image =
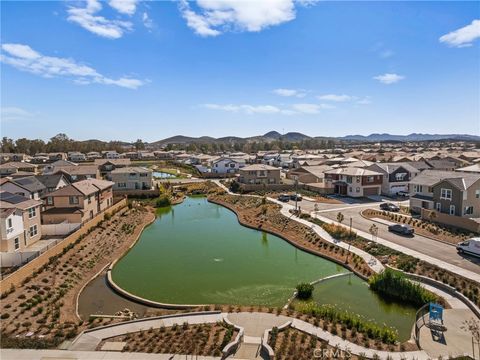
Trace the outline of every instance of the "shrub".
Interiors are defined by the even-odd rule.
[[[427,303],[437,301],[438,297],[425,289],[418,284],[414,283],[406,278],[404,274],[387,268],[382,273],[372,276],[369,280],[370,287],[371,289],[400,300],[405,301],[417,306],[421,306]]]
[[[171,205],[171,202],[168,196],[166,195],[161,195],[156,201],[156,207],[166,207]]]
[[[312,284],[308,283],[301,283],[296,286],[297,293],[297,297],[300,299],[305,300],[311,298],[314,290],[314,286]]]

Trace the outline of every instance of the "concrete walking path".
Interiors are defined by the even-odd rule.
[[[443,261],[424,254],[397,244],[382,238],[376,237],[374,242],[376,242],[392,249],[411,256],[437,266],[441,268],[449,271],[456,274],[475,281],[480,283],[480,274],[475,273],[473,272]],[[348,228],[348,226],[337,222],[313,212],[312,216],[326,223],[339,225],[345,227],[343,228]],[[366,232],[362,231],[358,229],[352,228],[358,235],[367,239],[371,239],[372,235]]]
[[[221,359],[220,357],[200,356],[193,355],[167,354],[136,353],[130,352],[117,352],[99,351],[95,352],[89,351],[48,350],[20,349],[0,349],[0,358],[3,360],[83,360],[186,360],[217,360]]]
[[[119,323],[86,331],[77,336],[72,343],[68,350],[89,351],[94,351],[103,339],[109,338],[129,333],[147,330],[151,328],[169,327],[175,324],[181,325],[185,323],[191,324],[212,323],[223,321],[223,315],[219,312],[203,312],[199,313],[188,313],[171,316],[167,316],[147,318]]]

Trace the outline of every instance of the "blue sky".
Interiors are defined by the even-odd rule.
[[[16,138],[23,137],[48,139],[61,131],[76,139],[135,140],[153,141],[177,134],[196,136],[251,136],[274,130],[281,132],[298,131],[314,136],[336,136],[382,132],[405,134],[413,132],[480,134],[480,2],[327,2],[272,0],[268,3],[243,1],[201,0],[197,2],[114,0],[99,2],[92,0],[88,2],[39,2],[15,1],[1,2],[1,135]]]

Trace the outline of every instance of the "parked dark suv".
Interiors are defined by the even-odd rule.
[[[290,196],[290,200],[295,201],[295,200],[298,201],[302,201],[302,196],[299,194],[291,194]]]
[[[400,211],[400,208],[396,205],[392,203],[383,203],[380,205],[380,209],[383,210],[387,211],[396,212]]]
[[[388,230],[391,232],[393,232],[401,235],[412,236],[414,235],[414,230],[411,226],[404,224],[396,224],[388,226]]]
[[[277,199],[280,201],[284,202],[288,202],[290,200],[290,196],[287,194],[281,194],[283,195],[279,195]]]

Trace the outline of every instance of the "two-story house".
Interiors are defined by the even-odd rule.
[[[108,180],[111,180],[111,172],[116,169],[121,168],[129,167],[131,164],[131,160],[128,158],[124,158],[122,159],[95,159],[94,164],[98,169],[101,177],[102,177]]]
[[[408,185],[411,179],[418,175],[421,171],[407,163],[375,163],[365,168],[367,169],[378,172],[383,174],[383,179],[381,193],[384,195],[396,195],[400,191],[408,191]]]
[[[269,165],[261,164],[254,164],[252,165],[246,166],[239,169],[240,177],[239,175],[238,182],[242,184],[253,185],[260,185],[281,184],[280,169]]]
[[[422,209],[433,210],[437,210],[441,212],[450,213],[450,205],[455,205],[452,208],[452,214],[460,213],[458,208],[459,200],[454,203],[449,202],[447,207],[446,198],[450,198],[453,193],[459,194],[452,188],[452,182],[463,188],[468,185],[468,189],[476,183],[475,179],[479,177],[479,174],[450,171],[425,170],[420,174],[411,180],[409,185],[410,199],[410,206],[411,210],[420,214]],[[446,184],[450,183],[448,188],[453,191],[442,192],[442,184],[446,185],[443,188],[447,189]],[[469,196],[468,192],[462,191],[462,196]],[[474,196],[469,198],[475,200],[480,201],[479,199]],[[469,181],[474,181],[469,185]]]
[[[46,191],[46,186],[35,177],[37,176],[29,176],[27,177],[11,179],[5,178],[0,180],[0,190],[9,192],[13,194],[21,195],[30,199],[40,200]]]
[[[0,175],[5,176],[9,176],[18,172],[26,172],[31,173],[31,175],[36,173],[37,171],[37,166],[33,164],[22,162],[7,162],[9,163],[1,164],[0,167]]]
[[[82,223],[91,219],[104,210],[113,205],[113,195],[112,188],[114,183],[109,181],[96,179],[89,179],[76,182],[48,194],[43,198],[44,202],[44,210],[42,213],[42,221],[46,224],[52,224],[64,222],[73,223]]]
[[[86,155],[80,152],[71,152],[69,153],[68,154],[68,159],[74,162],[82,162],[87,160],[87,159]]]
[[[380,195],[383,181],[383,174],[379,172],[365,169],[364,168],[346,167],[325,171],[325,181],[329,186],[334,188],[334,193],[336,194],[353,197],[364,197]]]
[[[461,177],[445,178],[436,183],[432,186],[434,209],[440,213],[469,218],[480,218],[480,174],[466,173]]]
[[[45,193],[49,193],[57,190],[70,184],[70,183],[66,177],[63,173],[59,173],[57,174],[41,175],[37,175],[36,178],[44,185],[46,189]]]
[[[221,174],[227,174],[236,173],[242,168],[245,166],[245,162],[242,160],[236,160],[229,158],[220,158],[218,159],[213,161],[212,164],[212,173]]]
[[[142,167],[126,167],[122,168],[118,168],[110,172],[111,180],[115,183],[112,190],[151,190],[153,186],[152,175],[152,171],[146,168]]]
[[[71,183],[88,179],[100,179],[100,173],[98,167],[94,165],[75,165],[73,166],[60,166],[54,168],[54,174],[58,174],[60,173],[64,175],[68,180]]]
[[[0,214],[0,220],[1,234],[0,251],[5,252],[13,252],[22,250],[41,239],[41,218],[40,213],[42,202],[38,200],[34,200],[20,195],[10,193],[5,191],[0,191],[0,198],[1,203]]]

